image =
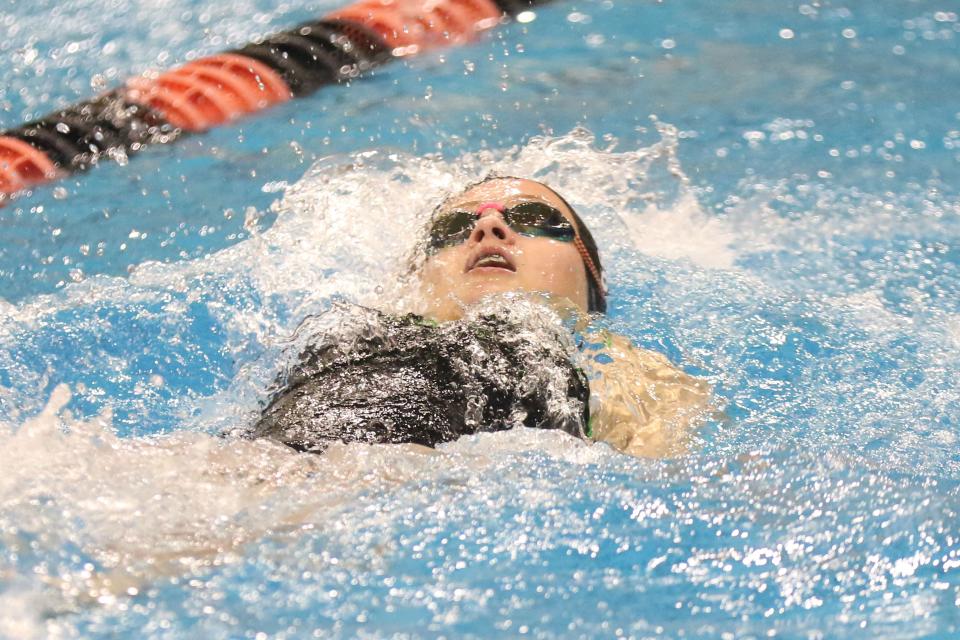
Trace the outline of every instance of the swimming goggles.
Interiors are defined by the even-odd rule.
[[[518,234],[530,237],[543,237],[564,242],[573,242],[576,238],[576,230],[570,221],[557,209],[543,202],[533,201],[525,201],[506,207],[497,203],[484,203],[474,210],[456,209],[440,214],[431,225],[428,245],[430,250],[435,251],[462,243],[468,239],[481,213],[490,208],[500,211],[505,223]]]

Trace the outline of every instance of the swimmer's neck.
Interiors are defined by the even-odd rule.
[[[510,292],[506,294],[497,294],[485,297],[469,305],[459,300],[428,300],[423,302],[415,312],[427,319],[439,323],[451,322],[461,320],[470,312],[478,309],[482,311],[485,307],[492,308],[504,302],[504,298],[515,298],[519,301],[528,301],[547,307],[565,321],[573,320],[578,330],[587,324],[589,317],[587,313],[567,298],[552,296],[538,292]]]

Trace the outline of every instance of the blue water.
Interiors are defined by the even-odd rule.
[[[960,626],[960,456],[958,452],[960,314],[960,8],[941,1],[802,2],[645,2],[609,0],[543,6],[532,23],[506,25],[477,44],[386,67],[350,87],[335,87],[249,120],[45,187],[0,210],[0,422],[0,612],[0,637],[410,637],[954,637]],[[416,222],[443,193],[491,169],[541,176],[571,198],[598,233],[612,287],[610,326],[712,382],[724,415],[703,427],[692,453],[670,461],[638,460],[548,434],[514,433],[455,442],[434,458],[400,450],[346,451],[342,466],[206,436],[247,421],[276,366],[278,345],[304,315],[324,310],[334,298],[371,301],[416,234]],[[13,126],[154,66],[165,68],[323,13],[340,3],[41,0],[2,4],[0,126]],[[72,395],[58,417],[40,414],[64,383]],[[101,591],[97,576],[119,576]]]

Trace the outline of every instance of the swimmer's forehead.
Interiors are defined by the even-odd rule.
[[[474,205],[492,201],[509,204],[515,201],[530,200],[538,200],[546,202],[568,215],[567,208],[557,196],[540,183],[530,180],[509,178],[488,181],[476,186],[461,194],[454,196],[444,203],[443,209],[462,208],[469,208]]]

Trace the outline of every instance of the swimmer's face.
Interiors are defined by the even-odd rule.
[[[587,309],[587,276],[584,264],[573,242],[520,234],[507,223],[495,204],[508,208],[523,202],[544,203],[556,209],[576,228],[569,209],[556,195],[539,183],[522,179],[507,178],[487,181],[447,201],[438,212],[438,216],[453,210],[477,211],[478,215],[468,236],[458,243],[440,249],[429,257],[420,273],[421,293],[427,305],[427,314],[439,320],[455,319],[461,316],[464,308],[474,304],[486,295],[511,291],[541,292],[558,301],[567,300],[585,313]]]

